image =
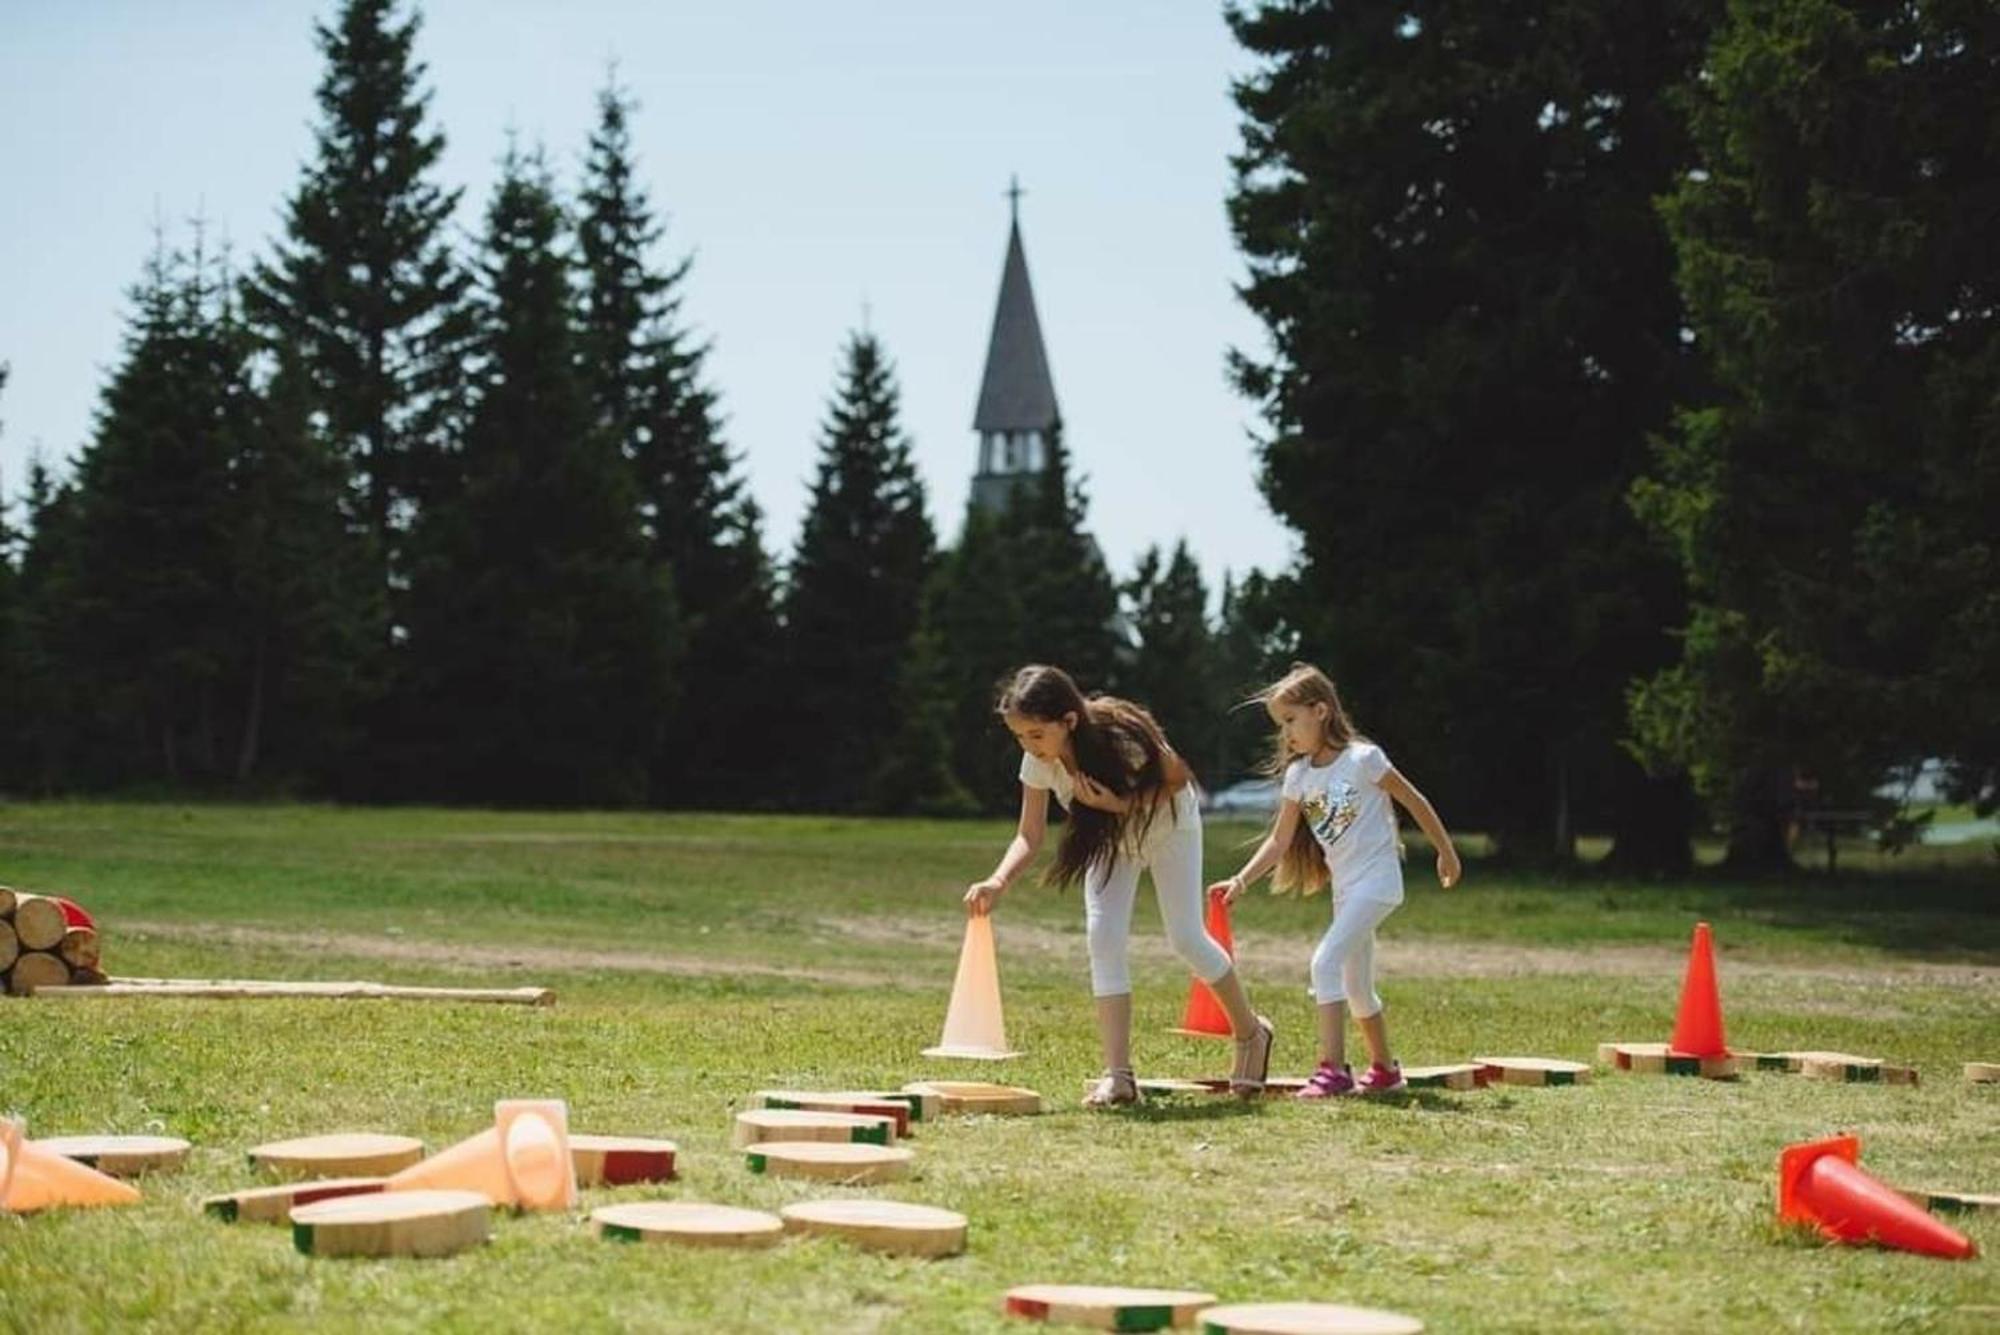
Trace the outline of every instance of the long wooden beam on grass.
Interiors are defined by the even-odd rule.
[[[169,997],[211,999],[314,998],[323,999],[382,999],[546,1006],[556,1002],[553,989],[535,987],[488,989],[388,985],[369,982],[344,982],[326,983],[248,980],[159,980],[140,982],[116,980],[101,986],[41,986],[31,993],[38,998],[80,1000],[128,997]]]

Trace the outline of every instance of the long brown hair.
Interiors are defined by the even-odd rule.
[[[1000,686],[995,711],[1050,723],[1075,716],[1071,737],[1078,770],[1131,804],[1124,813],[1105,812],[1077,801],[1070,806],[1054,860],[1044,877],[1045,883],[1070,886],[1092,866],[1110,865],[1127,836],[1143,840],[1168,793],[1173,778],[1167,765],[1171,749],[1158,723],[1142,705],[1102,694],[1085,698],[1072,678],[1060,668],[1033,663],[1018,670]]]
[[[1327,744],[1339,751],[1361,737],[1342,703],[1334,682],[1319,668],[1296,661],[1282,678],[1257,692],[1250,701],[1269,709],[1278,704],[1305,709],[1322,704],[1328,706],[1324,720]],[[1292,838],[1282,852],[1273,876],[1273,893],[1295,892],[1307,896],[1327,886],[1330,874],[1317,839],[1304,820],[1295,825]],[[1281,727],[1274,734],[1271,753],[1261,768],[1268,777],[1280,778],[1296,756],[1287,746]],[[1272,832],[1277,828],[1274,816]]]

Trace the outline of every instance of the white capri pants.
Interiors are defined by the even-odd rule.
[[[1346,893],[1334,899],[1332,922],[1314,951],[1311,962],[1311,977],[1314,996],[1319,1005],[1346,1002],[1355,1019],[1367,1019],[1381,1012],[1384,1004],[1374,988],[1373,953],[1376,929],[1400,904]]]
[[[1109,866],[1097,865],[1085,871],[1084,897],[1093,994],[1100,998],[1130,993],[1129,958],[1130,927],[1141,870],[1151,871],[1161,918],[1172,948],[1204,982],[1213,983],[1229,972],[1233,963],[1217,942],[1207,934],[1203,921],[1202,828],[1198,799],[1191,784],[1177,792],[1171,810],[1159,810],[1138,849],[1121,848]]]

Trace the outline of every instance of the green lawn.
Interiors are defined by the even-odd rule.
[[[998,1296],[1012,1283],[1086,1281],[1209,1288],[1228,1300],[1314,1298],[1390,1307],[1424,1317],[1433,1330],[1989,1330],[2000,1321],[1992,1259],[1955,1264],[1786,1238],[1771,1224],[1775,1156],[1786,1142],[1846,1130],[1863,1136],[1865,1165],[1891,1182],[2000,1193],[2000,1088],[1964,1085],[1959,1062],[2000,1059],[2000,894],[1990,849],[1909,864],[1774,889],[1701,881],[1669,886],[1507,879],[1474,862],[1461,890],[1439,892],[1413,848],[1410,903],[1387,924],[1380,956],[1394,1039],[1413,1065],[1503,1050],[1588,1060],[1598,1040],[1665,1038],[1691,922],[1715,924],[1730,1038],[1753,1048],[1835,1048],[1918,1063],[1920,1089],[1830,1086],[1768,1074],[1726,1084],[1608,1075],[1581,1089],[1482,1091],[1331,1108],[1182,1100],[1114,1116],[1074,1109],[1094,1058],[1078,895],[1020,886],[997,918],[1011,1039],[1028,1054],[998,1071],[953,1069],[917,1055],[937,1035],[957,949],[959,887],[990,868],[1003,825],[766,817],[79,804],[0,807],[0,883],[74,895],[99,914],[112,973],[553,985],[556,1008],[300,1002],[0,1002],[0,1106],[28,1118],[32,1134],[164,1131],[196,1143],[187,1171],[149,1180],[139,1208],[0,1219],[0,1329],[339,1329],[1004,1330]],[[439,1262],[309,1261],[284,1229],[220,1226],[197,1214],[201,1195],[250,1183],[240,1152],[263,1140],[336,1129],[404,1131],[438,1147],[479,1129],[499,1096],[563,1096],[577,1130],[668,1136],[683,1147],[680,1183],[589,1193],[577,1216],[503,1219],[489,1248]],[[1041,1119],[952,1121],[920,1131],[918,1176],[877,1194],[950,1206],[973,1220],[969,1254],[937,1263],[879,1258],[817,1240],[744,1254],[610,1246],[589,1233],[588,1207],[654,1195],[768,1207],[829,1192],[752,1176],[727,1145],[731,1111],[759,1086],[867,1086],[954,1073],[1034,1085],[1055,1108]],[[1235,915],[1246,978],[1281,1030],[1278,1068],[1302,1075],[1311,1060],[1304,964],[1327,908],[1257,895]],[[1143,1074],[1219,1072],[1224,1048],[1169,1036],[1187,987],[1144,906],[1135,955]],[[1211,827],[1210,867],[1226,873],[1254,827]],[[2000,1246],[2000,1220],[1965,1223],[1986,1248]]]

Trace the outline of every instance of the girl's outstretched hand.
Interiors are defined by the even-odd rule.
[[[1455,849],[1450,843],[1446,843],[1439,851],[1437,859],[1437,872],[1441,886],[1447,889],[1452,888],[1460,878],[1462,870],[1461,861]]]
[[[1243,894],[1246,887],[1243,878],[1239,875],[1210,885],[1207,892],[1211,898],[1219,896],[1225,904],[1232,904]]]
[[[998,878],[990,877],[971,885],[962,897],[968,916],[984,916],[991,913],[1005,887]]]

